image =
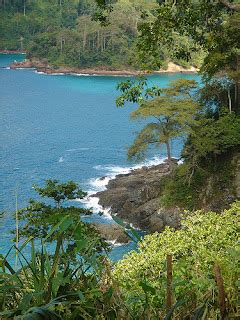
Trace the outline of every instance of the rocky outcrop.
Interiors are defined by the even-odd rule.
[[[185,208],[172,205],[171,207],[163,207],[160,200],[164,190],[164,177],[170,176],[169,163],[164,163],[159,165],[150,167],[144,167],[140,169],[134,170],[127,174],[118,175],[115,179],[110,180],[106,190],[93,195],[99,198],[99,204],[105,209],[110,208],[112,213],[115,214],[124,221],[128,223],[132,223],[134,227],[150,232],[161,231],[167,226],[175,228],[179,227],[181,214]],[[198,188],[193,210],[214,211],[219,212],[228,208],[233,201],[240,200],[240,151],[234,150],[219,156],[209,169],[209,162],[206,162],[206,176],[204,182],[200,184]]]
[[[22,61],[16,61],[12,63],[10,67],[11,69],[26,68],[34,68],[40,71],[47,70],[51,68],[46,59],[40,59],[42,60],[34,58],[30,59],[26,59]]]
[[[118,225],[116,224],[94,224],[94,225],[104,239],[108,241],[124,244],[122,243],[127,243],[131,240],[130,239],[124,232],[124,229]]]
[[[174,227],[178,227],[179,223],[179,208],[165,209],[161,208],[159,198],[163,190],[163,185],[162,180],[164,176],[169,175],[169,163],[164,163],[159,165],[150,167],[145,167],[131,171],[129,174],[123,174],[117,175],[115,179],[110,180],[106,190],[93,195],[99,198],[99,204],[104,208],[111,208],[111,212],[115,214],[124,221],[128,223],[132,223],[134,227],[142,229],[151,232],[163,230],[166,225]]]
[[[210,173],[205,181],[204,185],[199,192],[198,196],[199,200],[196,209],[201,209],[205,211],[213,211],[220,212],[224,210],[229,208],[231,203],[237,200],[240,200],[240,150],[229,150],[229,152],[221,155],[217,157],[215,166],[217,167],[214,171]]]
[[[233,184],[235,191],[235,195],[237,199],[240,199],[240,152],[234,156],[232,160],[232,164],[235,168],[233,183]]]

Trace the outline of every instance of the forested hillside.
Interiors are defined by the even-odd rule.
[[[204,51],[195,52],[188,62],[180,58],[173,57],[172,52],[181,45],[191,51],[192,44],[188,37],[180,36],[175,32],[174,36],[174,46],[173,51],[163,45],[158,51],[158,59],[143,59],[139,62],[136,46],[136,41],[139,26],[146,15],[150,18],[156,13],[157,3],[153,0],[120,0],[115,3],[109,17],[109,23],[101,27],[98,20],[99,10],[94,0],[40,0],[36,1],[26,0],[22,1],[2,0],[0,4],[0,50],[16,50],[27,51],[29,57],[47,58],[49,63],[56,66],[87,67],[106,67],[114,69],[128,68],[132,69],[147,68],[156,69],[160,67],[165,67],[170,60],[183,66],[193,65],[199,67]]]

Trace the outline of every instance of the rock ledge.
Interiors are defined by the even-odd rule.
[[[166,161],[165,163],[150,167],[144,167],[140,169],[133,170],[127,174],[118,174],[115,179],[110,180],[105,191],[99,192],[92,196],[99,197],[99,203],[104,209],[111,208],[111,212],[115,214],[124,221],[128,223],[132,223],[133,226],[149,232],[162,231],[166,225],[170,226],[175,228],[179,226],[179,209],[175,207],[170,209],[162,209],[159,198],[163,190],[162,178],[170,173],[169,169],[169,165]]]

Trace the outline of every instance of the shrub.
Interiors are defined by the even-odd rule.
[[[237,265],[237,254],[240,252],[237,244],[237,235],[238,229],[237,222],[239,218],[240,208],[240,203],[234,203],[230,209],[218,214],[213,212],[203,213],[199,211],[193,214],[186,214],[183,216],[182,227],[176,231],[170,228],[166,228],[162,233],[155,233],[151,235],[147,235],[139,244],[139,252],[133,251],[126,255],[123,260],[119,261],[116,266],[114,272],[114,276],[123,290],[126,301],[130,305],[132,310],[139,310],[146,311],[146,302],[156,317],[164,314],[166,299],[166,256],[170,254],[173,256],[173,288],[174,300],[182,305],[177,308],[175,313],[176,319],[183,319],[184,316],[191,315],[197,312],[199,306],[203,306],[205,311],[205,316],[209,319],[218,315],[219,311],[217,296],[217,289],[214,277],[213,267],[216,263],[220,266],[224,282],[228,302],[229,314],[236,315],[237,299],[238,272]]]

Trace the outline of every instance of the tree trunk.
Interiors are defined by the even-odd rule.
[[[23,3],[23,13],[25,17],[26,14],[26,0],[24,0]]]
[[[97,51],[99,51],[100,43],[100,33],[98,29],[97,34]]]
[[[171,310],[173,302],[173,296],[172,292],[173,282],[173,272],[172,259],[172,255],[167,255],[167,294],[166,309],[168,313]]]
[[[221,319],[223,320],[227,319],[227,313],[226,300],[226,296],[224,288],[223,278],[222,277],[220,268],[218,264],[215,264],[214,268],[215,280],[217,285],[218,291],[219,309],[220,307]]]
[[[170,163],[171,161],[171,150],[169,140],[166,142],[167,152],[167,158]]]
[[[235,107],[234,109],[235,113],[239,115],[240,113],[240,83],[239,79],[237,79],[236,86],[236,102]]]
[[[229,108],[229,112],[231,115],[232,111],[232,103],[231,98],[230,89],[228,89],[228,94]]]
[[[84,24],[83,37],[83,50],[85,50],[86,44],[86,23]]]
[[[22,37],[20,37],[20,48],[22,52],[23,50],[23,42],[24,38]]]
[[[239,73],[240,59],[240,55],[237,55],[236,60],[236,71],[235,88],[234,103],[232,105],[232,109],[236,114],[240,115],[240,84]]]
[[[60,44],[60,53],[62,56],[63,50],[63,44],[62,39],[61,37]]]

